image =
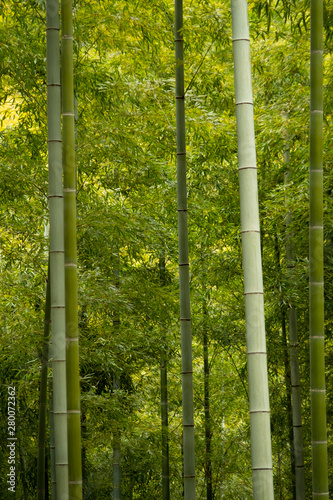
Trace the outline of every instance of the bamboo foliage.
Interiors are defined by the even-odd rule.
[[[56,499],[66,500],[68,496],[68,459],[67,436],[66,369],[65,314],[64,246],[63,203],[61,133],[61,110],[59,50],[59,4],[54,0],[47,0],[47,26],[46,30],[47,42],[47,74],[48,138],[49,174],[49,201],[50,223],[50,268],[52,343],[53,400],[55,451]]]
[[[182,397],[183,419],[183,450],[184,472],[184,494],[185,500],[195,500],[195,455],[194,432],[193,397],[192,345],[190,298],[189,273],[188,240],[187,207],[186,174],[186,153],[185,120],[184,66],[183,43],[183,0],[175,0],[175,47],[176,69],[176,115],[177,137],[177,187],[178,209],[178,227],[179,261],[180,309],[181,337],[182,365]]]
[[[259,220],[257,177],[252,92],[249,29],[248,24],[247,4],[246,0],[232,0],[231,5],[236,111],[238,147],[242,244],[245,303],[246,329],[248,364],[248,374],[250,409],[251,449],[252,461],[253,499],[268,500],[274,499],[270,428],[270,414],[267,369],[262,273]]]
[[[62,31],[62,49],[61,53],[62,73],[62,109],[63,143],[62,155],[64,179],[64,219],[65,263],[66,307],[67,379],[68,438],[69,482],[69,493],[71,499],[82,499],[81,427],[80,418],[79,354],[77,278],[76,218],[76,183],[75,160],[75,136],[74,103],[73,54],[72,0],[62,0],[61,7]]]
[[[309,288],[310,342],[310,383],[311,405],[312,455],[312,472],[313,498],[329,499],[328,486],[327,444],[325,389],[324,331],[324,291],[323,258],[323,158],[322,153],[323,145],[323,0],[311,0],[311,43],[310,88],[310,194],[309,250]]]

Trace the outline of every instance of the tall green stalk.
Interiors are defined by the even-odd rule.
[[[49,178],[50,244],[51,311],[52,333],[52,352],[53,396],[56,490],[58,500],[68,500],[68,459],[67,436],[66,353],[65,324],[65,299],[63,218],[64,220],[63,201],[62,169],[61,128],[61,108],[59,50],[59,5],[57,0],[47,0],[46,4],[47,14],[47,27],[46,31],[47,43],[47,95]]]
[[[290,461],[290,478],[292,489],[292,499],[297,500],[296,493],[296,484],[295,461],[294,439],[293,430],[293,421],[292,398],[291,370],[287,336],[286,313],[286,307],[281,303],[282,323],[282,344],[284,359],[284,370],[286,393],[286,412],[288,428],[289,447]]]
[[[160,376],[161,398],[161,415],[162,459],[162,500],[170,500],[170,486],[169,463],[169,439],[168,416],[168,396],[167,373],[167,362],[166,337],[165,330],[162,324],[162,345],[160,357]],[[165,286],[165,258],[161,257],[159,260],[160,280],[161,285]]]
[[[121,442],[121,435],[119,426],[117,421],[113,435],[113,500],[121,500],[121,448],[120,450]],[[116,391],[121,388],[120,378],[119,374],[113,374],[113,390]],[[119,320],[117,320],[118,325],[113,324],[115,327],[119,326]]]
[[[294,450],[295,462],[295,476],[296,500],[305,500],[305,483],[304,464],[303,441],[303,432],[301,412],[300,374],[299,369],[298,344],[297,319],[296,309],[293,307],[289,307],[289,329],[290,351],[291,378],[292,394],[293,427]]]
[[[51,317],[50,288],[50,271],[48,265],[48,276],[46,288],[46,295],[44,323],[43,348],[41,358],[41,372],[40,391],[39,414],[38,454],[37,471],[37,484],[38,500],[45,500],[46,485],[45,466],[45,453],[46,431],[46,413],[47,391],[48,358],[49,354],[49,340]]]
[[[211,449],[212,433],[211,429],[210,408],[210,393],[209,382],[210,376],[209,363],[208,340],[208,336],[205,328],[203,335],[203,347],[204,369],[204,403],[205,425],[205,443],[206,447],[205,454],[205,467],[206,489],[206,500],[213,500],[212,477],[212,468]],[[207,314],[206,304],[204,304],[203,310],[204,318],[206,318]]]
[[[76,186],[74,98],[73,57],[73,34],[72,11],[72,0],[61,0],[62,42],[61,60],[62,66],[62,113],[63,135],[63,149],[62,153],[64,180],[64,218],[66,306],[67,380],[68,437],[69,485],[70,499],[82,499],[82,469],[81,446],[79,361],[78,299],[77,290],[77,257],[76,234]]]
[[[115,423],[115,429],[113,432],[113,500],[121,500],[121,434],[119,425],[117,420]],[[117,267],[112,271],[116,277],[116,287],[119,288],[119,269],[120,265],[119,252],[119,248],[116,249],[117,261]],[[121,379],[119,373],[114,373],[113,378],[113,391],[118,391],[121,387]],[[118,333],[119,335],[120,319],[119,313],[114,315],[113,325],[116,338]]]
[[[231,0],[235,89],[238,148],[241,220],[245,304],[249,393],[253,490],[253,499],[258,500],[270,500],[274,499],[271,447],[269,393],[268,388],[267,362],[265,332],[262,272],[260,238],[257,177],[252,91],[249,30],[248,23],[247,4],[246,0]]]
[[[312,453],[312,472],[313,498],[329,499],[328,485],[327,442],[326,419],[325,386],[324,333],[324,285],[323,252],[323,0],[311,0],[311,56],[310,79],[310,209],[309,236],[309,293],[310,337],[310,383],[311,405]]]
[[[57,498],[56,495],[56,485],[55,462],[55,450],[54,427],[54,419],[53,402],[53,398],[52,383],[50,383],[49,396],[49,411],[50,433],[50,454],[51,476],[51,496],[52,500]],[[51,358],[51,352],[50,355]]]
[[[176,69],[176,113],[177,135],[177,182],[178,216],[179,267],[180,303],[182,366],[182,392],[183,426],[184,474],[184,494],[185,500],[195,500],[195,455],[194,432],[193,397],[192,345],[190,297],[188,242],[187,205],[186,176],[186,153],[185,120],[184,66],[183,43],[183,0],[175,0],[175,47]]]
[[[305,500],[305,483],[304,464],[303,441],[303,432],[301,410],[300,372],[299,367],[299,357],[298,352],[299,344],[298,340],[297,313],[296,309],[292,303],[289,306],[289,344],[290,366],[292,397],[293,443],[295,469],[295,480],[296,500]],[[291,230],[292,218],[292,212],[288,212],[286,219],[286,252],[287,272],[292,280],[292,271],[295,267],[295,263],[293,239],[293,235]],[[288,143],[284,153],[284,161],[289,168],[290,163],[290,157],[289,146]],[[285,175],[285,184],[288,183],[289,172],[287,171]]]

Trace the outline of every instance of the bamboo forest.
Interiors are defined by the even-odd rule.
[[[0,0],[0,269],[0,407],[1,411],[0,442],[1,498],[5,500],[221,500],[291,500],[328,499],[333,493],[333,367],[333,128],[333,61],[333,0],[131,0]]]

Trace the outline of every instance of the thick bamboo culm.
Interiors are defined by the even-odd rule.
[[[184,66],[183,41],[183,0],[175,0],[175,47],[176,69],[176,114],[177,136],[177,182],[178,216],[179,267],[180,307],[182,366],[182,398],[183,420],[183,450],[184,472],[184,500],[195,500],[196,495],[195,486],[195,455],[194,432],[193,397],[192,345],[190,297],[188,242],[187,203],[186,176],[186,154],[185,121]]]
[[[62,105],[63,145],[62,154],[64,181],[64,224],[65,258],[66,313],[66,338],[67,350],[66,354],[67,380],[68,441],[68,455],[69,493],[71,500],[82,500],[82,473],[81,440],[80,395],[79,370],[79,341],[78,318],[77,266],[76,227],[76,192],[75,145],[74,94],[73,59],[73,39],[72,0],[62,0],[61,5],[62,50],[61,55],[62,79]]]
[[[245,306],[250,414],[253,493],[254,500],[270,500],[274,499],[270,423],[270,413],[267,368],[262,271],[260,237],[256,157],[253,109],[249,33],[247,7],[246,0],[231,0],[236,111],[238,145],[241,221]]]
[[[311,0],[311,48],[310,81],[310,169],[309,173],[310,193],[309,248],[309,295],[310,351],[310,383],[311,405],[312,455],[312,476],[313,498],[319,498],[324,500],[329,498],[328,485],[327,440],[326,422],[324,338],[324,280],[323,257],[323,0]]]
[[[47,98],[49,178],[50,245],[50,281],[51,303],[52,343],[53,404],[55,453],[56,500],[68,500],[68,459],[67,436],[67,409],[66,376],[65,303],[64,252],[64,225],[62,173],[61,113],[60,70],[59,23],[59,3],[55,0],[48,0],[46,4],[47,14],[47,26],[46,30],[47,44]]]

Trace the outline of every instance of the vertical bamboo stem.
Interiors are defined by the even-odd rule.
[[[121,453],[120,448],[121,440],[121,436],[119,426],[117,421],[115,430],[113,434],[113,500],[121,500]],[[120,389],[121,387],[119,374],[114,374],[113,379],[113,389],[116,391]],[[116,325],[114,324],[115,327],[119,326],[119,319]]]
[[[57,0],[47,0],[46,6],[47,12],[47,26],[46,30],[47,44],[47,96],[49,176],[50,243],[51,318],[52,326],[52,361],[53,383],[53,406],[54,424],[55,458],[56,492],[58,500],[68,500],[68,462],[67,429],[66,376],[65,310],[64,254],[63,223],[62,161],[61,154],[61,107],[59,49],[59,4]]]
[[[212,477],[212,468],[211,449],[212,433],[211,429],[210,408],[210,392],[209,381],[210,377],[209,362],[208,341],[208,337],[206,329],[203,334],[203,347],[204,369],[204,403],[205,425],[205,443],[206,447],[205,454],[205,467],[206,489],[206,500],[213,500]],[[203,310],[204,318],[206,317],[207,313],[206,304],[204,304]]]
[[[303,432],[301,412],[300,375],[298,348],[299,348],[297,322],[297,313],[293,304],[289,304],[289,342],[290,364],[291,383],[292,393],[292,409],[294,452],[295,474],[295,482],[296,500],[305,500],[305,483],[304,464],[303,441]],[[289,276],[295,265],[293,240],[293,236],[290,227],[292,223],[292,212],[288,212],[286,219],[286,252],[287,272]],[[284,152],[284,161],[289,168],[290,156],[288,142]],[[285,184],[288,184],[289,172],[285,173]]]
[[[121,500],[121,434],[119,424],[117,420],[113,434],[113,500]],[[116,249],[117,259],[117,266],[113,272],[116,277],[116,287],[119,288],[119,271],[120,265],[119,252],[119,248]],[[113,376],[113,390],[116,391],[121,388],[121,381],[119,373],[115,373]],[[114,315],[113,325],[115,333],[119,330],[120,324],[120,318],[119,313]]]
[[[54,423],[53,400],[53,396],[52,383],[50,383],[49,394],[49,410],[50,432],[50,451],[51,473],[51,496],[52,500],[56,499],[56,486],[55,463],[55,451],[54,428]],[[51,351],[50,356],[51,358]]]
[[[193,397],[192,345],[190,298],[188,243],[187,204],[186,175],[186,150],[185,127],[185,108],[184,75],[183,32],[183,0],[175,0],[175,48],[176,70],[176,112],[177,134],[177,182],[178,216],[179,267],[180,305],[181,340],[182,352],[182,389],[183,421],[184,465],[184,494],[185,500],[195,500],[195,455],[194,432]]]
[[[64,178],[64,209],[65,265],[66,303],[67,384],[68,432],[69,487],[70,499],[82,499],[82,471],[81,438],[80,399],[79,364],[78,298],[77,291],[77,259],[76,236],[76,186],[74,98],[73,58],[72,0],[62,0],[61,6],[62,34],[62,111],[63,133],[63,149],[62,154]]]
[[[312,474],[313,498],[329,499],[328,486],[327,442],[326,420],[324,340],[324,280],[323,257],[323,158],[322,154],[323,146],[323,0],[311,0],[311,54],[310,77],[310,169],[309,173],[310,183],[310,210],[309,233],[309,291],[310,325],[310,383],[311,405],[312,453]]]
[[[40,392],[39,415],[39,438],[38,454],[37,477],[37,484],[38,500],[45,500],[46,485],[45,480],[46,476],[45,471],[45,466],[46,462],[45,458],[46,416],[47,388],[48,361],[49,349],[49,340],[51,316],[50,293],[50,270],[48,265],[48,277],[46,287],[46,297],[45,308],[44,325],[43,346],[41,358],[41,371]]]
[[[243,263],[245,304],[249,391],[253,490],[253,499],[258,500],[269,500],[274,499],[270,427],[270,418],[264,312],[259,216],[256,159],[251,72],[249,28],[248,23],[247,4],[246,0],[231,0],[235,89],[239,169]]]
[[[169,441],[168,418],[168,396],[167,373],[166,335],[164,327],[162,325],[162,344],[160,362],[160,375],[161,397],[161,421],[162,453],[162,500],[170,500],[170,487],[169,464]],[[159,261],[160,277],[160,282],[162,286],[165,285],[165,258],[161,257]]]

